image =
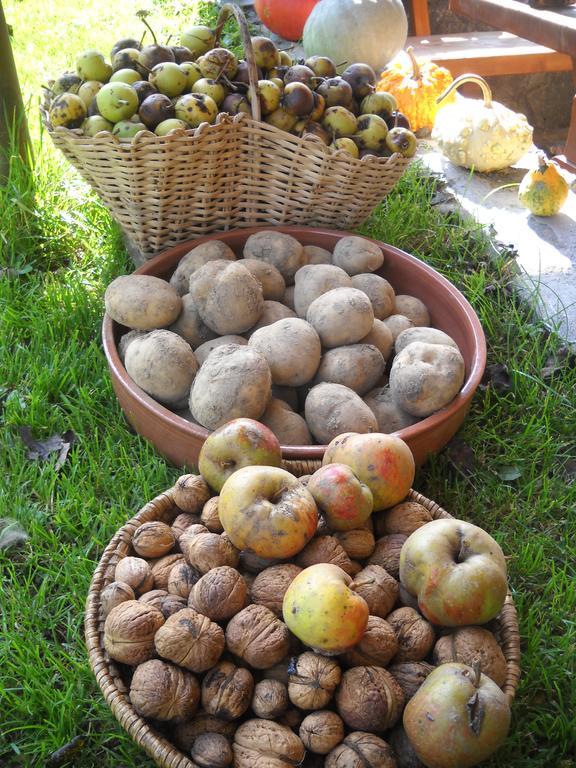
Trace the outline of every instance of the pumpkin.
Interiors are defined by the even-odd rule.
[[[312,10],[319,0],[292,0],[288,2],[284,0],[255,0],[254,7],[257,15],[264,25],[271,31],[283,38],[290,41],[297,41],[301,39],[305,23]]]
[[[554,163],[548,161],[543,152],[538,154],[538,167],[527,172],[520,182],[518,193],[519,201],[534,214],[540,216],[550,216],[558,213],[564,204],[569,194],[569,184],[557,169]]]
[[[339,72],[355,62],[366,63],[378,72],[404,47],[407,38],[408,24],[405,8],[401,0],[372,0],[368,2],[358,2],[358,0],[321,0],[313,9],[306,22],[303,33],[303,45],[306,56],[316,55],[329,57],[336,63]]]
[[[379,91],[384,91],[394,94],[398,104],[398,110],[408,117],[412,131],[416,131],[424,129],[431,130],[434,124],[434,120],[439,107],[436,100],[454,80],[448,69],[426,60],[417,61],[412,47],[408,47],[405,53],[395,58],[382,73],[377,87]]]
[[[478,75],[466,74],[458,77],[438,99],[438,103],[464,83],[473,82],[480,86],[483,94],[483,100],[466,98],[459,96],[453,103],[448,104],[437,112],[431,138],[436,141],[438,148],[453,164],[481,172],[489,172],[503,169],[514,164],[531,148],[533,129],[524,115],[514,112],[500,103],[493,101],[490,89],[485,80]]]

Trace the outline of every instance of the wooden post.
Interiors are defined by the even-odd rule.
[[[30,158],[30,142],[22,96],[20,89],[7,25],[1,0],[0,1],[0,141],[0,181],[8,175],[10,156],[10,136],[12,132],[17,131],[18,152],[24,162],[28,162]]]

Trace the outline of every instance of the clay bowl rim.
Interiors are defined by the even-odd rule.
[[[445,290],[459,306],[468,323],[474,343],[474,351],[469,372],[461,390],[447,406],[413,425],[394,432],[408,443],[413,439],[423,438],[428,431],[432,432],[461,411],[467,409],[483,375],[486,363],[486,341],[482,326],[473,308],[461,292],[444,276],[420,259],[392,245],[351,231],[316,227],[263,225],[220,232],[187,241],[173,247],[148,260],[131,274],[166,274],[170,269],[177,253],[180,259],[188,250],[206,241],[241,236],[246,239],[252,234],[264,230],[274,229],[297,237],[303,230],[315,236],[341,237],[348,236],[359,236],[374,243],[422,271]],[[105,313],[102,324],[102,339],[104,351],[111,372],[123,388],[153,417],[159,420],[167,430],[176,430],[189,434],[192,439],[204,441],[212,430],[193,424],[174,413],[148,395],[138,387],[127,373],[119,356],[116,341],[116,333],[122,326]],[[327,445],[310,445],[281,445],[283,459],[322,460]]]

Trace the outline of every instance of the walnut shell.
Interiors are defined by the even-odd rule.
[[[393,751],[388,743],[374,734],[355,731],[351,733],[337,746],[328,754],[324,764],[325,768],[398,768]]]
[[[388,667],[388,671],[392,674],[399,684],[403,691],[406,702],[411,699],[427,677],[434,668],[434,666],[424,661],[418,661],[414,662],[402,662],[393,664]]]
[[[355,576],[349,587],[362,596],[368,605],[370,614],[384,619],[392,609],[397,600],[399,589],[398,582],[380,565],[368,565]]]
[[[400,534],[408,536],[420,527],[433,519],[431,512],[425,507],[417,502],[407,501],[399,504],[379,514],[376,521],[376,532],[379,537],[390,534]]]
[[[339,542],[350,559],[354,560],[362,560],[370,557],[375,548],[375,539],[373,533],[365,528],[359,528],[346,531],[336,532],[333,535]]]
[[[137,596],[151,590],[154,585],[154,580],[151,568],[147,561],[142,558],[138,557],[127,556],[119,560],[114,572],[114,579],[129,585],[134,591]]]
[[[415,609],[415,610],[419,610],[418,601],[417,597],[411,594],[402,583],[399,583],[398,598],[399,607],[411,607]]]
[[[211,533],[202,526],[191,526],[179,539],[180,546],[188,563],[204,575],[213,568],[224,566],[237,567],[239,559],[239,551],[232,543],[225,533],[221,534]],[[192,528],[204,528],[204,531],[192,532]]]
[[[200,514],[203,506],[211,496],[212,492],[206,482],[200,475],[186,474],[178,478],[172,489],[172,496],[176,505],[184,512],[195,514]]]
[[[183,560],[172,567],[169,574],[167,587],[170,594],[177,595],[187,600],[193,587],[202,576],[199,572]]]
[[[165,618],[167,618],[183,608],[187,607],[187,600],[177,595],[170,594],[165,590],[152,590],[148,593],[146,593],[139,598],[139,602],[144,602],[157,608],[161,611]]]
[[[171,527],[177,542],[180,537],[189,526],[200,523],[200,516],[189,513],[181,512],[174,520]]]
[[[373,553],[368,561],[368,565],[379,565],[385,569],[394,579],[399,580],[399,569],[400,553],[404,542],[408,537],[401,534],[389,534],[378,539]]]
[[[258,719],[253,719],[245,722],[236,731],[233,746],[235,768],[253,768],[257,766],[273,768],[289,768],[302,762],[305,755],[305,749],[301,739],[287,727],[270,720]]]
[[[151,521],[141,525],[135,532],[132,539],[132,545],[137,554],[144,558],[156,558],[161,557],[169,553],[176,543],[176,538],[172,529],[169,525],[160,521]]]
[[[104,618],[106,617],[115,606],[128,600],[135,600],[136,598],[134,591],[131,586],[123,582],[113,581],[103,589],[100,595],[100,601]]]
[[[399,724],[387,735],[390,745],[395,753],[397,764],[397,768],[425,768],[424,764],[420,761],[411,742],[405,732],[404,728]]]
[[[274,558],[263,558],[250,551],[245,550],[240,553],[240,568],[242,572],[246,571],[253,574],[258,574],[268,568],[282,562],[280,559]]]
[[[369,615],[365,632],[360,642],[343,656],[345,663],[350,666],[379,666],[386,667],[398,650],[398,643],[394,629],[387,621],[377,616]]]
[[[346,724],[353,729],[377,733],[388,730],[398,721],[404,706],[404,697],[401,687],[388,671],[379,666],[357,666],[346,671],[336,692],[336,708]]]
[[[251,704],[253,712],[257,717],[265,719],[275,719],[284,713],[288,707],[289,701],[287,688],[285,684],[279,681],[271,679],[264,679],[256,684]]]
[[[225,736],[219,734],[207,733],[198,736],[193,745],[191,752],[191,757],[194,763],[200,768],[225,768],[231,764],[233,759],[233,755],[231,746]]]
[[[164,623],[164,617],[158,609],[135,600],[129,600],[121,603],[112,609],[105,621],[104,630],[104,646],[110,657],[120,662],[134,666],[146,661],[155,655],[154,642],[155,633]]]
[[[193,672],[204,672],[216,664],[224,650],[224,634],[223,629],[206,617],[189,608],[183,608],[168,618],[162,627],[158,630],[154,639],[156,649],[159,655]]]
[[[342,546],[334,536],[316,536],[300,551],[296,557],[296,564],[302,568],[306,568],[312,565],[320,563],[331,563],[338,566],[347,573],[351,574],[352,564],[350,559]]]
[[[203,680],[201,693],[202,707],[206,712],[226,721],[237,719],[243,715],[249,707],[251,702],[254,688],[254,680],[251,672],[247,669],[239,667],[228,661],[221,661],[208,671]]]
[[[435,632],[433,626],[420,614],[415,609],[408,607],[402,607],[391,612],[386,619],[396,633],[398,641],[398,651],[394,659],[395,663],[406,661],[421,661],[430,653],[435,641]]]
[[[167,555],[150,563],[154,582],[155,589],[162,589],[167,591],[169,575],[171,570],[177,563],[184,562],[184,555],[180,553],[176,553]]]
[[[143,594],[143,595],[138,598],[138,602],[145,603],[154,607],[161,611],[162,599],[168,595],[167,590],[161,589],[155,589]]]
[[[248,664],[257,669],[264,669],[272,666],[281,660],[288,652],[290,640],[289,629],[270,610],[261,605],[249,605],[230,619],[226,629],[226,643],[229,650]]]
[[[331,699],[341,679],[341,668],[334,659],[313,652],[307,651],[296,658],[289,668],[288,694],[291,701],[294,705],[304,710],[317,710],[325,708]]]
[[[272,666],[262,671],[262,675],[264,679],[277,680],[287,685],[289,680],[289,674],[288,670],[292,663],[292,656],[287,656],[279,662]]]
[[[192,719],[176,725],[172,730],[172,737],[177,747],[184,752],[189,752],[198,736],[205,733],[221,734],[229,740],[233,738],[237,725],[235,722],[229,722],[203,711],[198,711]]]
[[[507,663],[501,648],[492,633],[487,629],[480,627],[463,627],[457,629],[453,632],[438,639],[433,651],[433,657],[436,664],[440,664],[448,662],[459,662],[472,666],[474,662],[479,661],[481,672],[488,676],[500,687],[504,685],[507,675]]]
[[[130,684],[130,698],[135,710],[144,717],[162,721],[181,722],[192,716],[196,711],[200,697],[200,687],[195,677],[181,668],[157,659],[152,659],[141,664],[136,668]]]
[[[299,731],[299,735],[306,748],[315,753],[325,755],[344,739],[344,723],[338,714],[334,712],[325,710],[319,710],[311,713],[305,717],[300,726]]]
[[[200,613],[216,621],[229,619],[237,613],[247,604],[247,585],[242,575],[235,569],[228,566],[220,566],[211,570],[199,579],[191,591],[189,597],[189,605]]]
[[[203,506],[200,518],[201,523],[210,531],[214,533],[222,533],[224,530],[220,519],[218,510],[219,496],[214,496],[207,501]]]
[[[281,564],[272,566],[260,572],[255,578],[250,589],[251,598],[253,603],[263,605],[274,613],[277,617],[282,618],[282,608],[284,596],[290,584],[296,576],[300,573],[302,569],[296,565],[288,563]]]

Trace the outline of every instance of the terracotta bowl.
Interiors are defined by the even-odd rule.
[[[385,263],[378,273],[390,281],[397,293],[413,295],[425,302],[429,309],[433,326],[449,334],[457,343],[463,355],[466,367],[465,382],[461,391],[447,407],[397,433],[411,448],[417,464],[421,465],[432,454],[437,452],[452,438],[463,422],[484,370],[486,358],[486,348],[483,330],[473,309],[465,298],[450,282],[429,266],[400,249],[378,242],[385,254]],[[117,343],[127,329],[105,315],[103,322],[103,344],[115,392],[129,422],[138,433],[153,444],[160,453],[177,467],[190,468],[196,465],[199,451],[210,430],[193,424],[178,416],[154,400],[138,387],[128,375],[119,357]],[[193,247],[207,240],[220,239],[229,245],[240,257],[245,242],[252,233],[269,227],[241,229],[200,238],[172,247],[137,269],[135,274],[147,274],[169,279],[183,255]],[[305,245],[315,245],[332,250],[339,239],[352,232],[289,226],[278,227],[278,231],[289,233]],[[283,458],[287,461],[320,463],[325,450],[323,445],[306,446],[282,446]]]

